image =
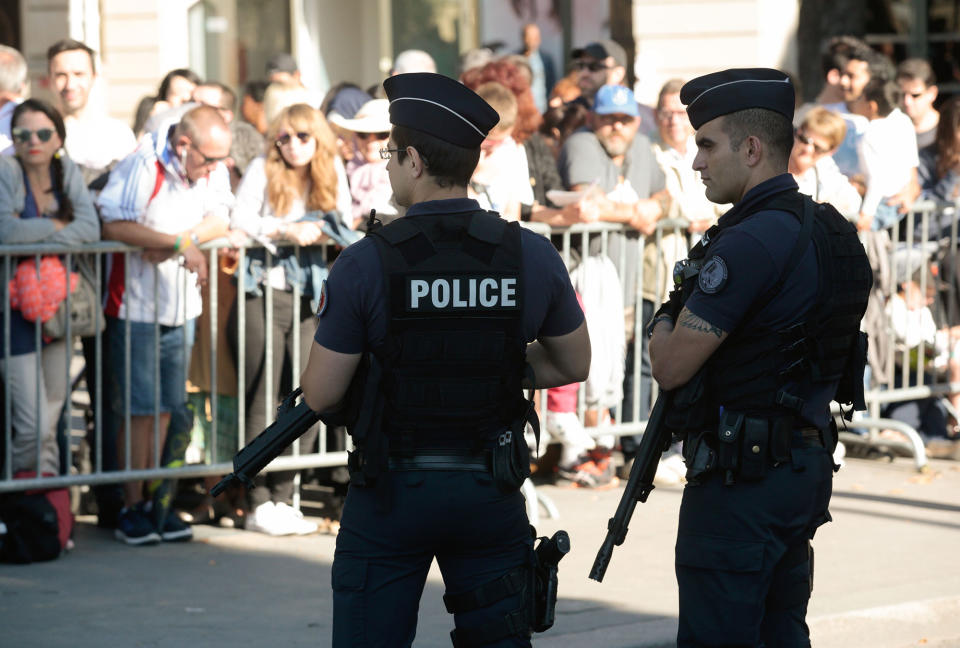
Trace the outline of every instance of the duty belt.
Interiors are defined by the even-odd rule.
[[[388,458],[388,468],[392,471],[418,471],[425,470],[490,472],[492,468],[492,455],[490,450],[476,451],[470,451],[451,449],[426,450],[418,449],[414,454],[391,453]]]

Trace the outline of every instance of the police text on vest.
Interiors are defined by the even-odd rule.
[[[512,309],[517,307],[517,278],[513,276],[487,277],[463,277],[409,278],[407,282],[408,310],[431,310],[492,309]]]

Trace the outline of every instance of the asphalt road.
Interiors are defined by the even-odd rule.
[[[330,566],[336,538],[328,535],[279,538],[209,526],[197,526],[194,542],[134,548],[120,543],[82,519],[76,533],[76,549],[58,561],[26,566],[0,565],[0,646],[46,648],[268,646],[329,646],[331,611]],[[888,463],[850,459],[837,476],[831,510],[835,521],[820,529],[815,540],[817,570],[809,617],[813,646],[820,648],[960,647],[960,462],[932,461],[932,472],[918,475],[907,458]],[[596,492],[547,486],[539,488],[557,504],[561,518],[541,520],[539,532],[545,536],[562,527],[570,533],[573,549],[561,564],[558,620],[553,630],[534,639],[537,646],[633,648],[672,645],[676,630],[677,598],[672,554],[681,488],[657,488],[637,510],[625,545],[618,548],[602,585],[586,578],[621,489]],[[434,566],[423,594],[416,647],[448,646],[452,621],[441,605],[442,581]]]

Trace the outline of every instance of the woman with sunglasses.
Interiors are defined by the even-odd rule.
[[[815,201],[830,203],[845,217],[855,222],[859,212],[862,199],[858,191],[841,172],[831,157],[843,141],[846,133],[846,124],[841,116],[824,108],[818,107],[809,111],[795,131],[794,144],[788,164],[788,169],[798,183],[801,192],[813,197]]]
[[[358,227],[363,225],[371,209],[376,209],[377,215],[383,223],[387,224],[398,216],[398,207],[393,200],[393,193],[386,167],[388,160],[382,158],[380,150],[387,148],[391,125],[389,119],[389,102],[385,99],[372,99],[363,104],[352,119],[345,118],[338,113],[331,113],[330,123],[349,135],[354,156],[346,164],[352,202],[352,222]]]
[[[281,383],[295,383],[307,360],[314,330],[312,322],[321,295],[311,280],[304,280],[301,271],[308,277],[325,276],[326,267],[313,262],[321,251],[309,249],[327,240],[317,216],[335,214],[341,190],[336,160],[336,138],[321,113],[305,103],[285,107],[268,128],[266,154],[250,162],[238,190],[231,221],[235,243],[249,235],[266,245],[294,243],[300,250],[285,245],[269,256],[261,249],[249,249],[243,273],[245,293],[236,299],[246,299],[244,336],[239,335],[237,303],[231,311],[227,325],[228,340],[239,366],[239,348],[244,349],[246,419],[245,430],[247,443],[264,429],[279,403]],[[245,527],[272,535],[304,534],[316,531],[316,525],[306,521],[287,503],[292,496],[295,471],[279,471],[259,475],[248,495]],[[272,291],[271,345],[272,359],[268,364],[266,351],[268,318],[266,292],[268,285]],[[315,429],[301,438],[301,453],[311,452],[316,438]],[[296,334],[294,282],[302,286],[299,304],[299,338]],[[291,367],[295,349],[299,349],[300,367]]]
[[[15,153],[13,157],[0,156],[0,244],[54,244],[75,245],[96,240],[100,237],[98,219],[80,170],[62,151],[66,133],[61,114],[48,103],[29,98],[14,110],[11,122]],[[66,371],[67,343],[64,339],[44,341],[36,345],[36,323],[25,319],[21,310],[9,309],[10,347],[6,351],[0,341],[0,370],[10,389],[6,396],[12,406],[12,472],[37,470],[37,436],[41,439],[40,472],[59,474],[59,454],[56,439],[56,429],[67,391]],[[5,266],[0,263],[0,288],[5,303],[11,303]],[[0,306],[0,331],[5,325],[5,308]],[[22,259],[13,258],[10,265],[11,273]]]

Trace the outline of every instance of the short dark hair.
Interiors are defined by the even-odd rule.
[[[264,80],[254,80],[246,83],[243,88],[243,97],[249,96],[257,103],[263,103],[264,101],[265,93],[271,82]]]
[[[877,78],[886,81],[893,81],[896,76],[896,68],[890,58],[884,54],[870,48],[869,53],[866,59],[857,59],[867,61],[871,78]]]
[[[903,94],[898,84],[891,80],[880,78],[873,78],[863,87],[862,96],[864,100],[875,102],[877,106],[879,117],[886,117],[896,108],[902,104]]]
[[[932,67],[926,59],[916,58],[912,58],[902,61],[898,66],[896,72],[896,80],[918,80],[924,83],[927,88],[936,84],[936,77]]]
[[[471,149],[456,146],[426,133],[403,126],[394,125],[392,129],[392,141],[399,150],[396,154],[401,164],[406,158],[406,147],[414,147],[425,161],[426,171],[440,187],[459,186],[467,186],[479,161],[481,151],[479,147]]]
[[[82,42],[70,38],[57,41],[47,49],[47,55],[48,69],[53,58],[62,52],[79,50],[87,53],[90,59],[92,73],[96,74],[95,54],[94,50]]]
[[[751,135],[755,136],[768,147],[773,161],[776,165],[785,169],[794,144],[794,130],[791,122],[786,116],[771,110],[759,108],[750,108],[725,115],[722,124],[722,130],[730,138],[730,146],[736,152],[744,140]]]
[[[165,101],[171,84],[173,79],[177,77],[181,77],[186,79],[195,85],[201,84],[201,79],[196,73],[189,69],[185,68],[178,68],[170,71],[165,75],[160,84],[158,89],[157,96],[157,100]]]
[[[827,41],[821,55],[821,66],[824,77],[832,70],[842,70],[850,59],[865,60],[866,51],[870,49],[866,43],[858,38],[848,35],[842,35],[831,38]]]

